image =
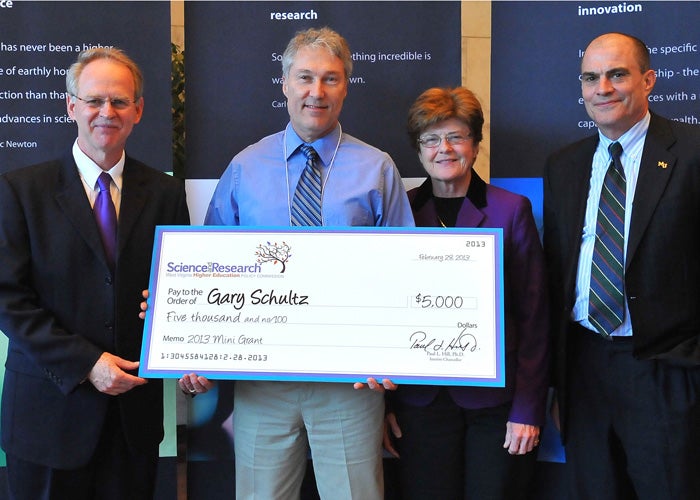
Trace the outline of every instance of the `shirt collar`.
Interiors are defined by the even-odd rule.
[[[341,127],[339,122],[332,131],[324,136],[309,144],[314,148],[322,161],[324,165],[329,165],[336,151],[341,132]],[[303,140],[298,135],[294,130],[290,121],[285,130],[285,146],[287,154],[287,160],[295,153],[300,145],[305,144]]]
[[[615,142],[619,142],[623,149],[623,154],[629,154],[638,149],[641,143],[643,143],[647,131],[649,127],[651,113],[647,111],[646,115],[615,141],[608,138],[601,132],[599,130],[599,148],[607,152],[609,145]]]
[[[76,163],[79,172],[84,181],[91,189],[95,189],[97,179],[103,171],[100,167],[81,150],[76,139],[73,146],[72,151],[73,157]],[[108,172],[112,178],[117,188],[121,191],[124,165],[125,165],[125,154],[123,151],[121,158]]]

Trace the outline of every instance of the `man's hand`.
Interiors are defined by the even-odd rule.
[[[144,299],[144,301],[140,303],[140,306],[141,312],[139,312],[139,318],[141,319],[145,319],[146,313],[147,308],[148,310],[148,305],[147,300],[149,296],[149,291],[147,290],[143,290],[142,295]]]
[[[109,353],[104,352],[100,357],[91,370],[88,376],[88,380],[101,392],[110,395],[116,395],[124,393],[137,386],[146,384],[147,380],[143,378],[129,374],[125,371],[132,371],[138,369],[140,363],[136,361],[129,361]]]
[[[381,384],[374,378],[371,377],[367,379],[367,383],[357,382],[353,385],[354,389],[359,390],[363,389],[366,387],[371,390],[383,393],[387,390],[396,390],[398,386],[389,379],[383,379]]]
[[[215,386],[215,382],[211,381],[205,377],[199,376],[195,373],[184,374],[178,381],[178,384],[182,392],[193,396],[197,394],[202,394],[207,392]]]

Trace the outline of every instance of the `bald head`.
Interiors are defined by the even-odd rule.
[[[645,116],[648,111],[648,97],[653,89],[656,79],[655,72],[649,68],[649,57],[645,44],[636,38],[621,33],[609,33],[598,37],[589,44],[582,59],[581,68],[581,78],[582,94],[586,111],[604,135],[612,140],[616,140]]]

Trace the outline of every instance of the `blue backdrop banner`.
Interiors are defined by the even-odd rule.
[[[66,71],[81,50],[96,46],[114,46],[122,49],[136,61],[144,72],[145,86],[145,105],[143,118],[130,137],[126,148],[132,156],[162,171],[172,171],[172,143],[170,73],[170,2],[84,2],[22,1],[0,8],[0,173],[61,155],[70,148],[77,135],[77,129],[66,113],[65,82]]]
[[[354,69],[340,120],[345,131],[389,153],[404,177],[423,176],[423,172],[408,141],[405,129],[408,108],[415,98],[429,86],[460,85],[460,2],[349,2],[186,2],[185,7],[187,34],[186,66],[187,118],[187,144],[186,177],[190,179],[218,179],[232,157],[248,145],[283,128],[289,119],[281,79],[281,56],[290,38],[299,30],[327,26],[337,31],[348,40],[354,63]]]
[[[613,31],[631,34],[643,40],[650,50],[651,66],[657,73],[657,83],[649,99],[651,110],[670,118],[696,124],[700,122],[700,105],[698,100],[700,76],[700,2],[500,2],[492,3],[492,82],[491,177],[540,177],[547,154],[569,143],[597,132],[583,106],[579,79],[581,58],[588,43],[600,34]]]

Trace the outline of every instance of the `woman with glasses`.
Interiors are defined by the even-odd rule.
[[[389,396],[385,444],[388,451],[397,456],[403,499],[514,499],[527,496],[527,476],[522,471],[532,471],[541,428],[544,420],[548,379],[548,313],[543,254],[529,199],[485,183],[472,168],[478,155],[484,119],[480,103],[469,89],[458,88],[431,88],[419,96],[409,111],[408,124],[409,137],[428,176],[422,185],[408,192],[417,227],[479,227],[503,229],[506,387],[502,388],[400,385],[397,391]]]

